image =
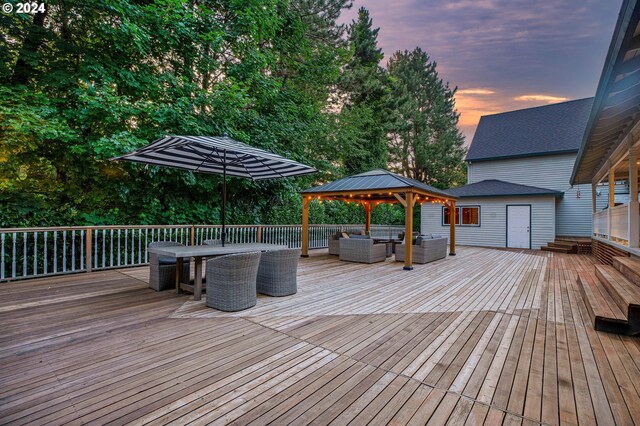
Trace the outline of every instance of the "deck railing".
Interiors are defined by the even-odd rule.
[[[627,245],[629,236],[628,220],[629,208],[628,204],[623,204],[611,208],[610,210],[605,210],[594,213],[593,217],[594,235],[603,238],[610,239]]]
[[[10,228],[0,229],[0,282],[20,279],[144,265],[148,263],[147,247],[153,241],[176,241],[186,245],[202,244],[205,239],[219,239],[221,235],[221,225],[139,225],[117,226],[29,228]],[[234,243],[262,242],[287,245],[292,248],[301,247],[302,225],[228,225],[227,230],[227,241]],[[364,229],[363,225],[339,224],[309,225],[309,248],[316,249],[328,247],[328,237],[338,232],[354,232]],[[391,238],[404,230],[404,226],[372,225],[370,234],[376,238]]]
[[[629,235],[628,234],[628,204],[623,204],[611,208],[610,226],[611,230],[611,238],[617,240],[628,242]]]
[[[608,223],[609,217],[607,209],[602,211],[598,211],[593,214],[593,231],[595,236],[606,238],[608,237]]]

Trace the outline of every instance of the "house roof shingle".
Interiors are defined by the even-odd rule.
[[[449,189],[448,192],[460,198],[475,198],[505,196],[543,196],[543,195],[559,197],[563,197],[563,192],[550,189],[523,185],[497,180],[484,180],[482,181],[456,188]]]
[[[467,161],[483,161],[495,159],[543,155],[556,153],[575,152],[579,150],[592,106],[593,98],[586,98],[544,106],[513,111],[481,117],[471,145],[466,158]]]

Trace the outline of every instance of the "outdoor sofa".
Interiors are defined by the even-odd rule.
[[[438,235],[429,235],[425,236],[419,236],[416,238],[416,242],[413,246],[413,255],[412,257],[413,263],[422,264],[428,263],[440,259],[445,258],[447,254],[447,249],[448,239]],[[404,262],[405,258],[405,245],[403,244],[396,245],[395,260],[397,261]]]
[[[328,250],[330,255],[339,255],[340,247],[340,239],[345,238],[344,235],[346,235],[350,238],[355,239],[369,239],[370,237],[362,233],[358,234],[352,233],[343,233],[339,232],[339,233],[329,236],[328,243]]]
[[[340,246],[339,253],[339,260],[346,261],[364,263],[370,263],[381,262],[385,260],[387,256],[387,249],[385,244],[374,244],[373,240],[369,238],[340,238],[339,241]]]

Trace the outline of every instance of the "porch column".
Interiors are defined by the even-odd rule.
[[[450,232],[449,245],[450,243],[449,254],[451,257],[456,255],[455,249],[456,241],[455,242],[456,236],[456,202],[453,200],[449,202],[450,226]]]
[[[308,215],[309,211],[309,205],[311,201],[310,197],[302,197],[302,230],[301,253],[301,257],[308,257],[309,241],[309,219]]]
[[[592,201],[592,210],[594,214],[597,212],[597,187],[595,183],[592,183],[591,187]]]
[[[411,192],[407,192],[405,195],[405,243],[405,266],[402,268],[405,270],[412,270],[413,268],[412,264],[413,228],[413,216],[414,194]]]
[[[638,248],[639,244],[640,230],[639,221],[640,223],[640,212],[638,198],[638,179],[637,154],[634,152],[629,152],[629,195],[628,218],[628,239],[630,248]]]
[[[612,230],[612,212],[611,214],[612,209],[615,205],[615,170],[613,166],[614,165],[610,165],[609,176],[608,180],[609,186],[608,185],[609,191],[608,195],[609,199],[608,206],[608,220],[607,235],[609,240],[612,240],[611,232]]]

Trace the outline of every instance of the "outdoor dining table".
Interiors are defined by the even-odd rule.
[[[194,300],[200,300],[202,293],[202,259],[206,257],[210,257],[259,251],[263,252],[276,250],[287,249],[287,245],[270,244],[260,243],[244,243],[240,244],[210,245],[185,246],[153,247],[148,249],[149,252],[164,256],[171,257],[176,259],[176,291],[179,295],[183,289],[194,294]],[[182,275],[183,263],[177,260],[183,258],[194,258],[195,262],[195,276],[194,285],[180,282],[180,278]]]

